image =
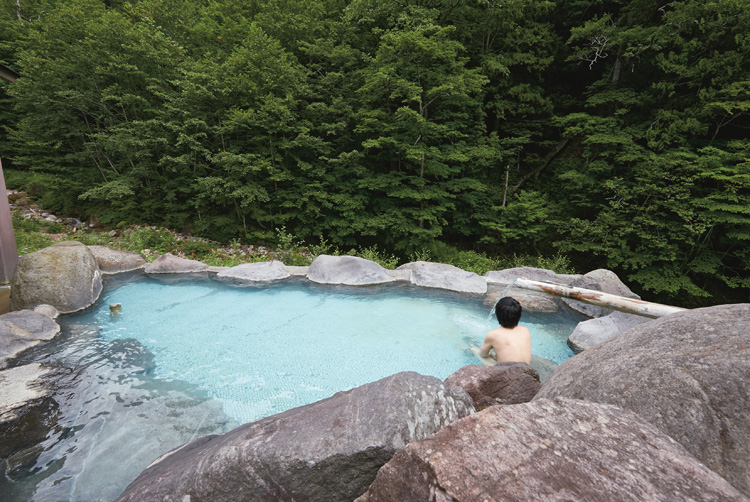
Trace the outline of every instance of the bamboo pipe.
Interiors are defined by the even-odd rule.
[[[568,297],[586,303],[613,309],[623,312],[653,318],[657,318],[688,309],[639,300],[606,293],[599,291],[561,285],[554,283],[518,278],[511,285],[519,288],[547,293],[552,295]]]

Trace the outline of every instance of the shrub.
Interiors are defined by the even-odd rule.
[[[42,233],[36,232],[29,232],[22,230],[15,230],[15,237],[19,256],[34,252],[51,245],[54,243],[50,237]]]
[[[195,259],[201,259],[209,256],[214,248],[218,247],[218,244],[209,241],[205,241],[194,239],[181,242],[178,247],[185,255]]]
[[[377,245],[365,248],[361,248],[358,250],[351,250],[349,254],[373,261],[388,269],[394,269],[398,264],[398,260],[394,255],[390,255],[377,249]]]

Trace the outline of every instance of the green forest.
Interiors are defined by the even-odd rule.
[[[322,242],[345,248],[375,246],[404,260],[429,252],[434,259],[464,251],[487,257],[506,255],[565,256],[577,271],[610,268],[644,298],[687,306],[747,301],[750,290],[750,7],[747,0],[255,0],[240,2],[225,0],[3,0],[0,15],[0,61],[22,75],[13,83],[0,83],[0,151],[5,169],[23,173],[24,188],[39,197],[44,207],[111,225],[142,223],[164,226],[222,242],[273,242],[280,229],[311,245]]]

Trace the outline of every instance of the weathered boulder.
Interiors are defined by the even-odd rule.
[[[323,284],[362,285],[382,284],[395,281],[382,266],[372,261],[352,256],[341,256],[319,255],[310,266],[307,276],[310,281]]]
[[[182,258],[175,256],[170,253],[165,253],[151,263],[145,266],[144,271],[150,274],[186,273],[207,272],[209,267],[205,264],[199,261]]]
[[[629,298],[640,299],[640,297],[631,291],[619,278],[614,272],[604,269],[597,269],[571,281],[567,286],[594,290]],[[608,308],[592,305],[562,296],[561,301],[570,308],[580,313],[590,317],[601,317],[609,314],[614,311]]]
[[[498,300],[503,297],[508,296],[512,297],[520,303],[524,311],[529,312],[555,312],[559,310],[558,305],[553,297],[543,293],[535,292],[518,288],[505,288],[491,284],[488,287],[488,291],[484,302],[487,307],[494,307]]]
[[[487,283],[485,278],[481,277],[474,273],[466,271],[451,265],[446,264],[418,261],[405,264],[397,268],[397,270],[407,270],[411,271],[411,283],[418,286],[436,288],[450,290],[459,292],[484,294],[487,290]]]
[[[464,366],[444,380],[445,387],[457,386],[463,388],[473,400],[476,409],[481,409],[500,404],[515,404],[529,402],[536,394],[541,386],[538,373],[529,364],[512,362],[502,362],[493,366],[477,365]]]
[[[146,261],[140,254],[132,252],[113,249],[105,246],[93,245],[88,246],[98,265],[101,272],[105,274],[112,274],[131,271],[141,269],[146,265]]]
[[[161,500],[181,500],[188,496],[193,501],[275,500],[349,501],[362,494],[374,479],[378,469],[409,442],[428,436],[447,424],[473,412],[471,398],[458,388],[445,389],[439,379],[412,373],[399,373],[390,377],[343,392],[318,402],[243,425],[223,435],[200,438],[159,458],[134,481],[117,500],[122,501]]]
[[[564,362],[543,386],[535,399],[565,397],[612,404],[634,411],[680,443],[707,466],[722,476],[743,493],[750,495],[750,361],[750,304],[736,304],[697,309],[672,314],[635,327],[624,336],[617,336]]]
[[[559,366],[559,364],[551,360],[537,356],[532,353],[530,364],[537,372],[539,376],[540,380],[542,384],[547,381],[550,376],[554,373]]]
[[[224,280],[230,280],[244,282],[263,282],[284,279],[290,277],[290,273],[285,268],[283,262],[275,261],[249,263],[245,263],[222,271],[217,274],[217,279]]]
[[[6,367],[9,361],[21,352],[42,342],[50,340],[60,332],[60,326],[49,317],[31,310],[26,310],[15,311],[0,315],[0,368]]]
[[[684,448],[634,413],[611,406],[572,400],[541,400],[510,406],[495,406],[450,424],[429,438],[411,443],[381,468],[374,483],[356,502],[434,501],[438,502],[499,501],[634,501],[747,501],[747,498],[689,454]]]
[[[652,319],[641,316],[615,311],[608,315],[601,317],[587,320],[579,323],[569,337],[567,342],[569,346],[575,353],[579,353],[594,346],[598,345],[619,334],[646,322]]]
[[[538,281],[551,282],[568,285],[572,280],[582,277],[579,275],[558,274],[550,270],[532,267],[517,267],[498,271],[490,271],[485,274],[488,284],[497,284],[508,285],[513,283],[516,279],[521,278]]]
[[[0,439],[0,458],[5,458],[21,449],[44,439],[48,431],[44,418],[45,414],[50,410],[51,403],[49,402],[52,392],[40,379],[52,371],[36,363],[0,370]]]
[[[429,436],[445,425],[473,412],[471,398],[458,388],[445,389],[439,379],[412,373],[399,373],[390,377],[347,391],[338,393],[330,398],[241,426],[226,434],[200,438],[161,457],[140,475],[117,500],[124,501],[163,500],[220,501],[350,501],[363,493],[374,479],[378,469],[398,451],[411,441]]]
[[[11,287],[11,310],[31,309],[41,304],[53,305],[60,313],[69,313],[81,310],[93,304],[98,299],[102,289],[101,273],[91,252],[85,245],[74,241],[63,241],[38,251],[20,257],[16,267]]]

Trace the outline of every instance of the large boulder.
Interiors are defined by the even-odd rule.
[[[477,365],[464,366],[444,380],[445,387],[457,386],[463,388],[472,398],[476,409],[483,409],[493,405],[506,404],[517,404],[531,401],[540,388],[539,376],[536,370],[526,363],[508,362],[502,362],[493,366]]]
[[[74,241],[63,241],[38,251],[20,257],[16,267],[11,287],[11,310],[31,309],[41,304],[53,305],[60,313],[69,313],[78,311],[90,306],[98,299],[102,289],[101,273],[91,252],[85,245]]]
[[[446,389],[438,379],[413,373],[401,373],[348,391],[338,393],[330,398],[241,426],[226,434],[200,438],[160,458],[141,474],[117,500],[124,501],[163,500],[220,501],[350,501],[363,493],[374,479],[379,468],[408,443],[429,436],[445,425],[473,412],[471,398],[462,390],[455,388]]]
[[[639,325],[652,320],[652,319],[641,316],[616,311],[608,315],[601,317],[587,320],[579,323],[569,337],[567,342],[569,346],[575,353],[579,353],[585,350],[600,344],[619,334]]]
[[[278,280],[287,278],[291,275],[286,269],[282,262],[273,260],[275,261],[248,263],[242,264],[219,272],[216,277],[221,280],[227,280],[241,282],[264,282]]]
[[[187,273],[207,272],[209,267],[205,264],[199,261],[182,258],[175,256],[170,253],[165,253],[144,268],[144,272],[151,274]]]
[[[511,406],[494,406],[447,426],[429,438],[411,443],[381,468],[374,483],[356,502],[391,502],[414,501],[458,502],[505,501],[528,502],[609,501],[718,501],[747,501],[747,498],[689,454],[685,449],[634,413],[611,406],[572,400],[542,400]]]
[[[561,284],[569,284],[572,280],[582,277],[579,275],[558,274],[550,270],[546,269],[531,267],[517,267],[498,271],[490,271],[485,274],[486,279],[489,284],[494,284],[509,285],[519,278],[527,279],[536,281],[551,282]]]
[[[525,312],[557,312],[559,309],[556,300],[551,296],[544,293],[531,291],[513,287],[511,288],[505,287],[505,288],[492,284],[488,284],[488,291],[484,303],[487,307],[494,307],[499,299],[506,296],[510,296],[517,300]]]
[[[138,253],[113,249],[105,246],[96,245],[88,246],[98,265],[101,272],[105,274],[113,274],[137,270],[143,268],[146,264],[146,260]]]
[[[341,256],[319,255],[310,266],[307,276],[310,281],[323,284],[336,284],[357,286],[362,285],[369,285],[387,283],[397,280],[388,274],[385,268],[375,262],[358,257],[350,256]]]
[[[604,269],[598,269],[588,273],[569,282],[568,286],[598,291],[628,298],[639,299],[641,298],[631,291],[619,278],[614,272]],[[601,317],[609,314],[614,311],[608,308],[592,305],[562,296],[561,301],[573,310],[590,317]]]
[[[42,342],[52,340],[60,331],[60,326],[52,319],[46,315],[30,310],[15,311],[0,315],[0,368],[6,367],[9,361],[21,352]]]
[[[612,404],[634,411],[679,442],[707,466],[722,476],[744,493],[750,495],[750,372],[750,304],[736,304],[698,309],[672,314],[635,327],[622,336],[617,336],[564,362],[543,386],[535,399],[565,397]]]
[[[471,293],[484,294],[487,290],[487,283],[485,278],[481,277],[474,273],[466,271],[451,265],[446,264],[418,261],[405,264],[397,268],[397,270],[407,270],[411,271],[411,283],[418,286],[443,289],[466,293]]]
[[[52,404],[50,400],[52,391],[41,379],[52,371],[36,363],[0,370],[0,439],[0,458],[5,458],[19,450],[44,439],[49,430],[44,419]]]

